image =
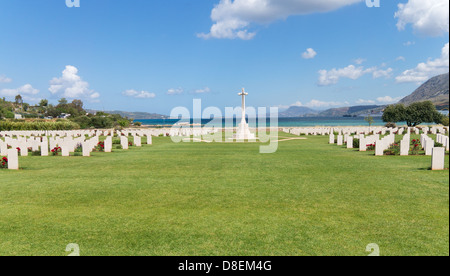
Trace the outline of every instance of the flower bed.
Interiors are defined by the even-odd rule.
[[[384,151],[384,155],[389,155],[396,156],[400,155],[400,147],[399,143],[394,143],[396,144],[391,145],[388,149]]]
[[[95,148],[95,151],[102,152],[104,152],[105,148],[105,146],[104,142],[99,142]]]
[[[8,161],[7,157],[3,157],[0,161],[1,161],[0,164],[0,169],[7,169],[8,167]]]
[[[61,147],[55,147],[55,148],[51,150],[53,156],[58,156],[59,154],[59,152],[60,154],[62,150]]]

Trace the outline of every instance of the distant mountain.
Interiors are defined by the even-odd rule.
[[[122,117],[126,117],[131,118],[137,120],[156,119],[166,119],[170,118],[168,116],[154,113],[138,112],[115,111],[102,111],[100,111],[106,113],[111,114],[118,114],[122,116]],[[89,113],[96,114],[94,113],[101,112],[99,111],[93,110],[85,110]]]
[[[415,102],[428,101],[432,101],[439,109],[448,108],[449,104],[449,73],[441,75],[432,78],[419,87],[415,92],[401,100],[400,103],[407,105],[411,104]]]
[[[312,109],[307,107],[295,106],[291,106],[290,108],[283,112],[281,112],[279,113],[279,117],[285,118],[296,117],[302,117],[306,115],[308,115],[317,114],[318,112]]]
[[[385,107],[376,105],[371,105],[369,106],[357,106],[345,107],[329,109],[319,113],[319,116],[324,117],[334,117],[355,116],[359,116],[369,114],[376,114],[380,113],[383,109]]]

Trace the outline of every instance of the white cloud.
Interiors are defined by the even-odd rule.
[[[384,96],[386,97],[379,97],[377,98],[377,102],[385,104],[390,104],[399,102],[403,97],[401,97],[393,98],[389,96]]]
[[[183,93],[185,91],[181,88],[172,88],[168,90],[167,93],[169,95],[179,95]]]
[[[156,97],[156,94],[145,91],[138,91],[130,89],[131,90],[125,90],[127,91],[123,92],[123,95],[130,97],[132,97],[140,99],[151,99]]]
[[[317,54],[317,53],[314,49],[310,48],[309,48],[302,54],[302,58],[305,59],[313,59]]]
[[[196,90],[195,93],[199,94],[210,93],[211,91],[212,90],[208,87],[204,87],[206,88]]]
[[[355,64],[359,65],[363,64],[366,60],[367,59],[359,58],[355,60],[354,59]]]
[[[372,74],[374,79],[385,77],[383,78],[390,78],[392,75],[393,69],[391,68],[389,68],[385,70],[380,69],[378,70],[374,70]]]
[[[356,101],[356,104],[366,105],[383,104],[390,104],[399,102],[403,97],[399,97],[393,98],[389,96],[384,96],[386,97],[379,97],[375,100],[368,100],[360,99]]]
[[[406,58],[402,56],[400,56],[396,58],[396,61],[406,61]]]
[[[417,44],[413,41],[407,41],[409,42],[405,42],[403,45],[408,47]]]
[[[27,84],[23,86],[15,89],[4,89],[0,90],[0,94],[1,96],[10,97],[14,97],[20,94],[20,95],[26,97],[28,94],[28,96],[37,95],[39,92],[39,90],[32,87],[32,85],[28,84]]]
[[[412,24],[414,31],[422,35],[431,36],[438,36],[449,32],[449,0],[409,0],[408,3],[398,5],[399,10],[395,14],[395,18],[398,18],[397,26],[399,30],[404,30],[408,24]]]
[[[238,39],[249,40],[257,34],[248,30],[252,23],[263,24],[267,24],[281,19],[285,19],[290,16],[307,14],[319,12],[329,12],[340,8],[346,6],[361,2],[364,0],[270,0],[220,0],[219,4],[215,6],[211,13],[211,19],[215,22],[212,26],[208,34],[198,34],[198,37],[206,39],[212,38],[225,39]]]
[[[418,64],[416,68],[404,71],[401,75],[396,77],[396,81],[399,83],[403,83],[410,82],[420,83],[424,82],[433,77],[440,74],[447,73],[449,70],[449,42],[443,48],[441,52],[441,56],[433,60],[430,59],[426,62]]]
[[[0,76],[0,83],[8,83],[12,82],[12,79],[5,77],[7,76],[1,75]]]
[[[371,105],[377,103],[373,100],[366,100],[360,99],[355,102],[358,104],[365,105],[369,104]]]
[[[349,102],[335,102],[333,101],[327,102],[313,99],[309,102],[305,104],[300,103],[302,102],[297,102],[290,106],[297,106],[313,108],[322,108],[333,107],[349,105]]]
[[[353,65],[346,66],[348,67],[337,69],[335,68],[329,71],[325,70],[320,70],[319,73],[319,80],[318,84],[321,86],[326,86],[338,83],[339,79],[342,78],[347,78],[355,80],[359,78],[365,74],[364,72],[364,68],[362,67],[356,67]]]
[[[391,73],[393,72],[393,68],[388,68],[384,70],[377,67],[365,68],[362,66],[349,65],[349,66],[342,68],[337,69],[335,68],[331,70],[320,70],[319,75],[318,86],[327,86],[337,84],[341,78],[347,78],[352,80],[356,80],[367,74],[372,74],[372,77],[375,79],[383,77],[387,78],[391,77]],[[379,67],[385,67],[387,64],[383,64]]]
[[[100,94],[90,89],[88,83],[82,80],[82,79],[78,74],[78,69],[73,66],[67,65],[60,78],[54,78],[50,81],[50,85],[49,90],[53,95],[58,94],[62,97],[72,99],[87,99],[94,100],[100,97]]]

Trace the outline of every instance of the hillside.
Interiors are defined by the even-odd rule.
[[[399,102],[403,104],[408,105],[415,102],[428,101],[432,101],[436,105],[438,109],[448,108],[449,104],[449,73],[441,75],[432,78],[426,82],[417,89],[410,95],[406,97]]]
[[[317,114],[318,112],[312,109],[307,107],[295,106],[291,106],[288,110],[279,113],[279,117],[289,118],[292,117],[301,117],[306,115]]]
[[[382,106],[372,105],[370,106],[359,106],[345,107],[329,109],[324,111],[319,114],[319,116],[324,117],[334,117],[353,116],[359,116],[369,114],[374,114],[378,113],[382,110]]]
[[[156,119],[167,119],[168,117],[169,116],[154,113],[138,112],[117,111],[102,111],[102,112],[110,114],[118,114],[122,116],[122,117],[126,117],[131,118],[137,120]],[[100,111],[92,110],[87,110],[87,112],[91,113],[95,113]]]

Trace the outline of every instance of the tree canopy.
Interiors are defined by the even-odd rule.
[[[410,105],[406,107],[402,104],[392,105],[388,106],[385,110],[382,118],[384,122],[390,122],[394,123],[401,122],[406,122],[408,126],[417,126],[423,123],[435,123],[440,124],[445,117],[440,113],[439,113],[434,105],[431,101],[426,101],[424,102],[417,102]]]

